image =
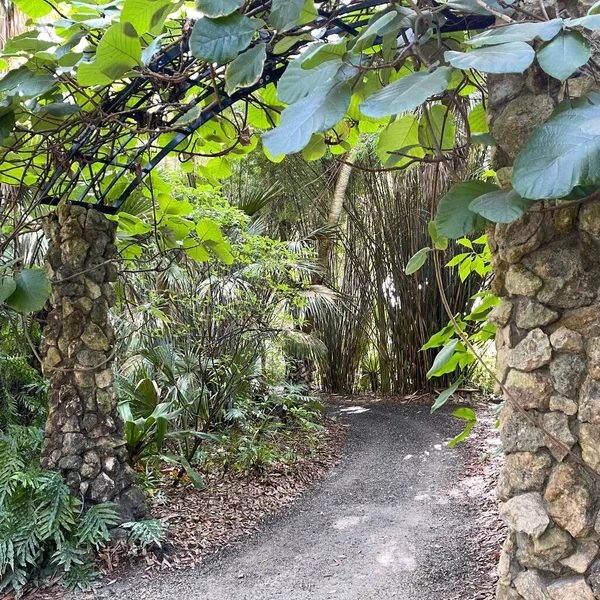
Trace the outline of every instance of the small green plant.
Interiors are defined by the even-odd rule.
[[[122,527],[130,530],[129,541],[144,548],[150,548],[154,545],[162,549],[162,542],[166,536],[169,528],[168,524],[156,519],[148,520],[134,522],[124,523]]]
[[[110,538],[109,528],[118,523],[118,514],[113,505],[108,504],[93,506],[84,513],[81,501],[71,495],[62,477],[56,473],[38,470],[39,454],[34,457],[22,451],[25,440],[37,437],[21,435],[18,439],[6,436],[0,438],[0,524],[0,592],[14,594],[19,598],[30,585],[43,584],[45,580],[52,580],[70,588],[90,588],[95,575],[89,555],[94,550],[99,550]]]

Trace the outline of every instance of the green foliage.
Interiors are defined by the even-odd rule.
[[[89,551],[102,548],[110,538],[108,528],[118,523],[118,516],[113,505],[99,505],[91,508],[83,515],[81,502],[72,496],[60,475],[56,473],[40,471],[37,465],[40,454],[27,452],[23,447],[30,442],[30,431],[26,428],[20,432],[15,429],[11,429],[12,437],[0,436],[0,462],[2,469],[0,476],[0,592],[21,594],[30,582],[49,580],[71,587],[88,588],[94,575],[90,567]]]
[[[168,524],[158,520],[144,520],[140,521],[127,523],[122,524],[122,527],[130,530],[130,541],[144,548],[148,548],[155,546],[162,549],[162,540],[166,537],[169,528]]]

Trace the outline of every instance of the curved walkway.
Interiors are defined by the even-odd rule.
[[[197,570],[162,574],[151,580],[130,580],[100,592],[100,597],[124,599],[192,600],[443,600],[476,598],[478,588],[468,556],[474,553],[472,534],[474,502],[465,502],[466,489],[458,482],[466,466],[465,448],[448,449],[445,443],[461,430],[461,422],[442,411],[430,416],[428,407],[367,405],[363,409],[332,407],[332,413],[352,426],[344,445],[342,462],[309,490],[300,500],[265,523],[261,532],[218,554]]]

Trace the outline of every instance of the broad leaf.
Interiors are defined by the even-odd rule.
[[[273,51],[276,54],[283,54],[299,42],[306,41],[310,41],[314,40],[313,35],[306,33],[304,33],[299,35],[293,36],[284,37],[275,44]]]
[[[321,159],[327,153],[327,146],[323,133],[314,133],[312,136],[307,146],[302,151],[303,159],[309,162]]]
[[[578,32],[569,32],[560,35],[540,49],[537,54],[537,59],[541,68],[552,77],[561,81],[565,81],[580,67],[587,63],[591,55],[591,51],[590,47],[583,36]]]
[[[142,53],[139,37],[134,27],[128,23],[114,23],[107,31],[99,43],[97,48],[95,64],[101,73],[112,80],[116,80],[132,68],[140,65]]]
[[[474,231],[483,230],[487,223],[485,218],[470,210],[469,206],[473,200],[482,195],[499,190],[497,185],[477,180],[455,183],[446,194],[440,199],[434,221],[439,235],[453,239],[458,239]]]
[[[351,49],[356,53],[360,52],[371,47],[378,36],[389,35],[387,34],[396,33],[402,28],[408,28],[413,26],[418,15],[412,10],[401,6],[397,6],[387,12],[383,11],[375,14],[371,19],[368,26],[360,34],[350,45]]]
[[[279,82],[277,88],[277,99],[287,104],[291,104],[296,102],[302,98],[321,89],[331,89],[336,83],[334,78],[342,65],[341,61],[330,61],[322,64],[308,71],[302,69],[302,57],[291,62],[286,69]]]
[[[306,0],[273,0],[271,12],[269,21],[271,25],[280,32],[286,31],[297,25],[300,20]]]
[[[489,133],[489,128],[487,122],[487,117],[486,112],[482,104],[479,104],[471,110],[468,116],[468,121],[471,133]]]
[[[479,48],[466,53],[462,52],[450,51],[445,52],[444,57],[453,67],[463,70],[473,69],[487,73],[523,73],[532,63],[535,56],[534,50],[525,42],[513,42],[499,45]]]
[[[513,186],[522,197],[531,199],[562,198],[568,195],[575,186],[597,185],[600,181],[600,106],[592,105],[586,107],[564,111],[548,122],[538,127],[528,139],[514,163]]]
[[[189,43],[192,54],[196,57],[204,60],[221,64],[229,62],[234,59],[237,55],[248,47],[255,33],[261,25],[261,20],[251,19],[244,15],[236,12],[226,17],[212,19],[205,17],[197,20],[193,28]]]
[[[175,11],[177,7],[177,3],[172,2],[172,0],[125,0],[119,20],[123,23],[127,22],[131,24],[140,35],[151,33],[159,33],[168,14]]]
[[[340,83],[330,91],[320,91],[303,98],[283,111],[279,127],[263,134],[263,143],[270,154],[276,156],[298,152],[308,144],[313,134],[317,132],[324,132],[334,126],[344,117],[350,103],[351,93],[350,87],[344,83]]]
[[[6,298],[6,303],[16,311],[28,313],[38,311],[42,309],[48,299],[50,292],[50,283],[44,270],[36,268],[22,270],[14,279],[15,287],[14,292]]]
[[[346,54],[347,38],[343,38],[339,42],[333,43],[320,44],[315,51],[311,53],[310,57],[302,61],[301,65],[303,70],[309,70],[325,62],[336,60],[340,60]]]
[[[431,378],[444,369],[454,354],[457,346],[460,340],[456,338],[447,343],[437,355],[432,366],[428,372],[426,377]]]
[[[590,14],[590,15],[583,17],[575,19],[567,19],[564,24],[569,27],[574,27],[578,26],[583,27],[589,30],[594,31],[600,29],[600,15],[594,14]]]
[[[519,23],[489,30],[466,41],[465,43],[475,47],[500,44],[511,42],[527,42],[532,41],[536,38],[540,38],[543,41],[548,41],[552,39],[562,30],[563,24],[563,19],[556,19],[549,21],[545,21],[537,23]]]
[[[436,249],[439,250],[446,250],[448,247],[448,238],[441,236],[438,231],[434,221],[429,221],[428,226],[428,230]]]
[[[406,115],[406,116],[398,118],[389,125],[381,132],[377,148],[377,154],[383,164],[389,167],[405,164],[412,159],[390,153],[397,152],[413,157],[420,158],[424,157],[425,153],[419,142],[419,123],[414,115]]]
[[[228,93],[230,93],[238,87],[249,87],[255,84],[261,78],[266,57],[266,44],[258,44],[241,54],[228,65],[226,72],[226,81]]]
[[[456,391],[461,383],[463,379],[460,379],[447,389],[440,393],[440,394],[431,408],[430,412],[433,413],[441,407],[446,404],[446,403]]]
[[[411,275],[415,273],[423,267],[427,260],[429,252],[431,251],[431,248],[425,247],[416,252],[410,259],[407,264],[405,270],[405,275]]]
[[[442,93],[448,88],[451,77],[451,68],[441,67],[432,72],[424,71],[410,74],[390,84],[376,92],[361,103],[360,109],[363,114],[370,117],[380,118],[412,110],[426,101],[429,97]]]
[[[43,17],[50,14],[52,11],[52,5],[44,0],[14,0],[14,4],[24,13],[29,16],[35,18]]]
[[[25,67],[11,70],[0,80],[0,92],[8,92],[9,95],[19,94],[25,97],[34,97],[45,93],[58,83],[58,80],[48,73],[35,73]]]
[[[227,16],[243,6],[245,0],[197,0],[197,7],[205,16],[213,18]]]
[[[493,222],[500,223],[510,223],[516,220],[528,211],[535,202],[521,197],[515,190],[498,190],[480,196],[470,203],[469,209],[474,212]]]
[[[16,283],[12,277],[4,276],[0,276],[0,302],[4,302],[16,289]]]
[[[437,104],[430,107],[428,112],[429,118],[429,125],[424,115],[421,119],[419,129],[420,144],[428,148],[430,152],[434,152],[438,144],[441,148],[443,152],[451,151],[454,146],[456,130],[452,114],[445,105]]]

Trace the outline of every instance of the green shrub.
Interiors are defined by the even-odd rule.
[[[110,538],[109,528],[118,522],[118,515],[113,505],[95,505],[84,513],[82,503],[71,495],[61,476],[57,473],[42,471],[37,467],[41,442],[41,431],[31,427],[11,428],[12,437],[5,435],[0,438],[0,534],[0,593],[13,593],[18,597],[23,593],[28,585],[42,585],[46,580],[60,583],[68,587],[88,588],[94,577],[93,560],[90,555],[92,551],[103,547]],[[31,452],[31,440],[38,440],[37,452]]]

